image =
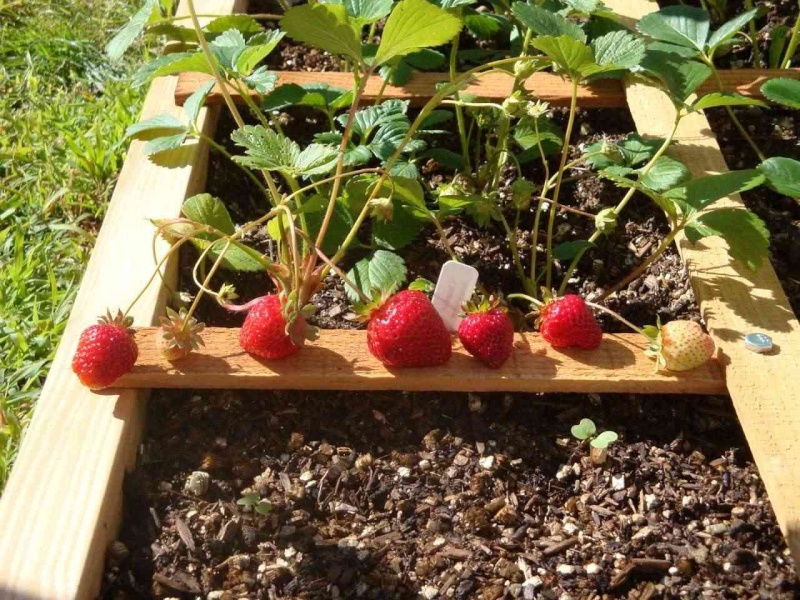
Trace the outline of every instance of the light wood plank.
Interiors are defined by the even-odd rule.
[[[780,76],[800,80],[800,69],[778,70],[723,70],[720,74],[725,89],[753,97],[763,97],[760,92],[761,85],[768,79]],[[437,84],[448,80],[448,74],[419,72],[404,86],[386,86],[382,98],[409,100],[412,106],[421,106],[434,94]],[[579,105],[584,108],[621,108],[627,106],[625,92],[620,81],[605,79],[579,89]],[[549,73],[536,73],[526,82],[526,88],[535,96],[556,106],[569,106],[571,85],[559,76]],[[348,89],[352,87],[353,77],[351,73],[329,72],[296,72],[278,71],[278,85],[293,84],[325,83],[332,86]],[[464,91],[497,102],[502,102],[512,91],[512,78],[504,74],[487,74],[468,87]],[[211,79],[209,75],[198,73],[180,74],[176,94],[176,102],[181,105],[198,87]],[[375,75],[369,79],[363,100],[373,102],[378,98],[383,82],[379,76]],[[207,104],[218,105],[224,102],[219,86],[215,86],[207,97]],[[716,85],[708,81],[700,90],[704,92],[717,90]],[[243,102],[237,90],[230,90],[235,101]]]
[[[3,600],[68,599],[97,597],[107,544],[114,538],[120,515],[122,479],[126,468],[133,465],[145,409],[144,394],[134,390],[97,395],[83,388],[70,370],[71,357],[81,331],[108,307],[126,306],[150,277],[154,266],[150,251],[153,229],[146,219],[178,216],[182,199],[204,187],[207,146],[198,143],[185,149],[191,166],[178,169],[158,168],[143,155],[141,142],[133,142],[128,153],[67,326],[7,486],[0,501],[0,596]],[[155,80],[144,102],[142,119],[167,112],[181,117],[184,112],[173,103],[177,77]],[[149,323],[164,310],[161,285],[151,285],[132,314],[138,323]],[[228,14],[235,8],[235,0],[195,0],[202,13]],[[212,134],[217,109],[202,110],[198,122],[207,134]],[[169,267],[169,278],[175,280],[175,263]]]
[[[173,364],[163,360],[155,344],[155,328],[144,328],[137,332],[140,355],[135,369],[118,382],[120,387],[161,388],[211,388],[345,390],[572,392],[629,392],[707,394],[725,393],[725,383],[716,360],[690,372],[675,374],[656,373],[653,361],[644,355],[645,339],[636,334],[606,335],[600,348],[594,351],[552,349],[538,334],[517,335],[514,354],[501,369],[493,370],[482,365],[455,342],[453,359],[446,365],[434,368],[388,369],[367,352],[366,331],[322,330],[318,340],[307,344],[294,356],[278,361],[261,361],[242,351],[238,343],[239,330],[234,328],[207,328],[203,335],[206,347]]]
[[[800,364],[800,327],[771,264],[767,263],[754,274],[729,257],[726,244],[719,238],[710,238],[692,246],[684,239],[679,240],[679,247],[689,270],[693,287],[709,331],[720,349],[729,391],[782,531],[786,537],[796,563],[800,564],[800,394],[795,374]],[[724,172],[727,166],[705,115],[697,114],[683,120],[677,135],[677,143],[670,153],[687,164],[695,176]],[[627,85],[628,103],[639,132],[644,135],[660,136],[671,127],[675,113],[666,95],[653,88],[638,84]],[[656,3],[646,0],[608,0],[606,4],[619,13],[636,19],[659,8]],[[743,343],[744,335],[755,330],[771,335],[777,349],[772,355],[759,355],[746,350]],[[741,198],[737,194],[722,201],[728,206],[743,207]]]

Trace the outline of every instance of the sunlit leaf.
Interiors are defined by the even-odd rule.
[[[462,23],[457,17],[425,0],[401,0],[393,9],[386,22],[383,32],[381,42],[375,57],[375,64],[383,64],[398,56],[403,56],[422,48],[442,45],[453,39],[461,29]]]

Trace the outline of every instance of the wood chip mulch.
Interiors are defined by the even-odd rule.
[[[566,396],[364,393],[190,392],[155,392],[138,468],[127,480],[123,531],[109,553],[102,594],[108,598],[444,598],[492,600],[506,598],[561,600],[589,598],[795,598],[800,589],[792,563],[729,401],[715,398],[573,395]],[[571,437],[568,428],[585,416],[621,435],[602,466],[591,463],[588,448]],[[270,502],[268,511],[236,503],[246,495]],[[211,476],[207,491],[200,476],[185,490],[186,480],[198,470]]]

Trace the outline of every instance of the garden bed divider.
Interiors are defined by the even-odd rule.
[[[687,266],[693,288],[708,330],[717,345],[731,398],[782,532],[785,536],[796,566],[800,566],[800,389],[796,372],[800,366],[800,326],[771,264],[768,259],[755,274],[729,256],[726,243],[719,237],[705,238],[693,246],[683,237],[678,240],[678,247]],[[710,125],[703,112],[696,112],[681,120],[674,146],[667,152],[688,166],[695,176],[726,172],[728,168]],[[673,126],[675,110],[666,94],[653,87],[631,82],[626,85],[628,104],[639,133],[644,136],[664,137]],[[607,7],[634,21],[659,8],[657,2],[649,0],[606,0]],[[761,355],[746,349],[742,338],[749,332],[763,332],[772,338],[775,349],[770,355]],[[744,204],[738,194],[722,200],[716,206],[740,207]]]
[[[653,361],[643,353],[649,343],[639,334],[606,334],[598,350],[553,349],[537,333],[517,334],[513,356],[499,369],[490,369],[478,363],[456,341],[453,358],[442,368],[388,369],[367,352],[366,332],[362,330],[321,330],[319,339],[309,343],[297,355],[278,361],[260,361],[241,350],[238,341],[239,329],[214,327],[204,329],[204,349],[172,364],[163,358],[155,343],[155,328],[138,330],[139,359],[133,371],[120,379],[119,386],[149,388],[210,388],[251,389],[373,390],[497,392],[537,392],[638,393],[644,390],[650,393],[725,394],[726,388],[720,366],[715,359],[692,371],[670,374],[656,372]]]
[[[83,387],[70,369],[71,360],[80,332],[110,307],[126,307],[153,273],[151,218],[178,217],[183,199],[204,189],[208,148],[203,142],[185,145],[189,166],[171,169],[157,166],[141,152],[145,142],[133,141],[129,150],[66,328],[7,485],[0,499],[0,599],[5,600],[70,600],[97,597],[108,544],[115,539],[120,518],[124,472],[134,465],[146,408],[145,393],[137,390],[119,390],[98,394]],[[144,119],[168,112],[182,119],[183,110],[173,103],[177,76],[155,80],[149,89],[140,118]],[[163,312],[165,296],[159,281],[148,288],[132,313],[137,323],[150,323]],[[229,14],[242,4],[236,0],[195,0],[199,13]],[[212,136],[219,110],[202,109],[197,125]],[[167,268],[168,280],[176,280],[177,260],[171,260]],[[161,241],[159,252],[169,247]],[[186,15],[184,2],[178,9]]]
[[[378,98],[408,100],[411,106],[420,106],[429,100],[436,90],[436,85],[449,80],[448,73],[416,72],[408,83],[402,86],[387,85],[382,91],[383,81],[379,75],[370,76],[363,97],[365,103],[375,102]],[[800,79],[800,68],[788,69],[763,69],[719,70],[720,76],[725,90],[763,99],[760,89],[765,81],[777,77]],[[627,100],[623,83],[617,79],[602,79],[579,87],[578,103],[581,108],[627,108]],[[539,99],[561,107],[569,106],[571,95],[571,84],[558,75],[544,72],[532,75],[525,83],[525,87]],[[501,102],[511,94],[514,77],[500,73],[490,73],[481,76],[464,89],[465,93],[473,94],[492,102]],[[340,72],[301,72],[277,71],[278,79],[277,85],[292,84],[324,84],[345,89],[352,88],[352,73]],[[212,79],[210,75],[199,73],[184,73],[179,76],[176,91],[176,103],[182,105],[195,90]],[[219,105],[225,102],[218,84],[209,93],[206,102],[211,105]],[[717,91],[717,85],[710,81],[701,86],[700,93]],[[235,102],[244,103],[237,89],[230,88],[230,93]],[[253,91],[254,100],[259,96]]]

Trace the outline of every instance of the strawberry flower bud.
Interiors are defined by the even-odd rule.
[[[379,198],[375,198],[370,201],[370,215],[375,218],[381,221],[390,221],[393,217],[393,203],[390,198],[383,197]]]

